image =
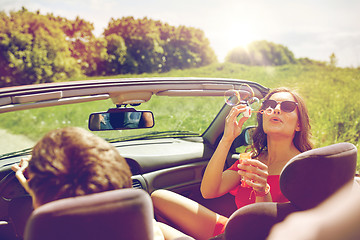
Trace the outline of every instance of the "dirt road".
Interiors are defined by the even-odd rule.
[[[9,133],[4,129],[0,129],[0,155],[6,153],[24,149],[32,147],[35,143],[35,142],[29,139],[25,136],[20,135],[16,135]]]

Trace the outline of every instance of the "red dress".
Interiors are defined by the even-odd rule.
[[[230,194],[235,195],[235,202],[238,209],[251,203],[255,203],[256,197],[252,192],[252,188],[241,187],[241,184],[240,184],[230,190]],[[270,186],[270,192],[273,202],[288,202],[289,200],[281,193],[279,181],[280,175],[269,175],[267,181]],[[213,237],[224,232],[225,228],[228,218],[221,216],[217,222],[215,228]],[[239,170],[237,166],[240,163],[238,159],[231,167],[226,170],[238,171]]]

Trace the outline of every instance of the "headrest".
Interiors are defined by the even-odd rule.
[[[62,239],[72,240],[85,239],[89,240],[102,239],[125,239],[129,240],[144,239],[152,239],[153,235],[153,209],[150,197],[146,192],[140,189],[120,189],[111,191],[64,199],[59,200],[45,204],[34,210],[28,221],[25,231],[25,240],[43,240],[47,239],[58,240]]]
[[[337,143],[337,144],[310,150],[302,153],[296,156],[289,161],[284,168],[280,176],[280,187],[282,192],[294,205],[303,210],[309,209],[314,207],[334,193],[346,183],[354,178],[356,169],[357,157],[357,149],[352,143]]]
[[[298,210],[290,203],[259,202],[261,203],[250,204],[239,209],[232,214],[229,219],[226,226],[225,233],[225,239],[228,240],[244,239],[249,240],[255,240],[266,239],[273,225],[281,221],[288,215],[293,212]]]

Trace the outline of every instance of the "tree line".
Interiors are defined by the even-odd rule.
[[[295,58],[294,54],[286,46],[263,40],[251,42],[247,47],[239,47],[235,48],[228,53],[225,60],[227,62],[237,63],[246,65],[255,66],[276,66],[288,64],[316,65],[320,66],[324,66],[329,65],[335,67],[337,63],[336,55],[333,52],[330,56],[330,62],[329,64],[323,61],[319,61],[306,58]]]
[[[104,76],[122,74],[134,74],[158,72],[165,72],[175,69],[183,69],[204,66],[218,61],[207,37],[201,29],[183,26],[174,26],[147,18],[137,19],[130,17],[124,17],[120,19],[111,19],[101,36],[95,37],[93,33],[94,28],[93,24],[78,17],[74,20],[48,14],[44,15],[39,12],[31,12],[23,7],[20,11],[0,12],[0,87],[61,81],[80,76]],[[304,64],[314,64],[314,61],[307,58],[303,59],[296,59],[291,51],[284,46],[266,41],[257,41],[252,43],[246,48],[236,48],[230,51],[226,58],[227,62],[239,63],[249,65],[278,65],[299,63]]]
[[[31,12],[24,8],[19,11],[13,11],[8,14],[0,11],[0,87],[58,81],[81,75],[96,76],[133,73],[137,74],[147,72],[164,72],[174,69],[181,69],[204,66],[216,61],[216,56],[207,38],[202,30],[190,27],[181,26],[175,27],[168,24],[146,18],[138,19],[131,17],[124,17],[120,19],[111,19],[103,33],[100,37],[95,37],[93,33],[94,28],[93,24],[78,17],[74,21],[51,14],[43,15],[38,12]]]

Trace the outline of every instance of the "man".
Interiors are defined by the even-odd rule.
[[[51,131],[44,136],[33,148],[31,159],[22,159],[19,165],[12,166],[12,170],[16,172],[16,176],[22,185],[32,198],[34,209],[49,202],[65,198],[73,197],[113,190],[132,187],[131,172],[129,167],[126,161],[111,144],[87,131],[83,129],[74,127],[68,127]],[[166,225],[160,224],[154,221],[154,239],[171,239],[185,235],[178,231]]]

